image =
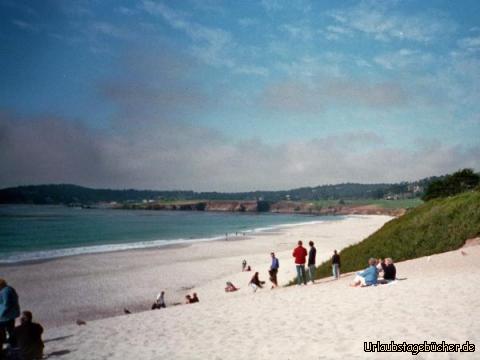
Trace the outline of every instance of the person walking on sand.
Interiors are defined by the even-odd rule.
[[[332,269],[333,277],[338,280],[340,276],[340,267],[341,265],[340,256],[337,252],[337,250],[334,250],[334,254],[333,254],[331,262],[332,264]]]
[[[296,268],[297,274],[297,285],[304,284],[306,285],[307,281],[306,279],[305,266],[307,254],[307,250],[301,245],[303,245],[302,241],[298,241],[298,245],[293,251],[292,255],[295,259]]]
[[[243,273],[246,269],[247,265],[247,261],[244,259],[242,262],[242,271]]]
[[[308,255],[308,265],[309,277],[312,284],[314,284],[314,282],[316,270],[315,263],[316,265],[316,249],[314,246],[314,242],[310,240],[309,244],[310,248]]]
[[[15,319],[20,316],[20,308],[18,299],[18,295],[13,287],[9,286],[5,280],[0,278],[0,352],[3,347],[3,344],[6,339],[6,335],[8,334],[8,342],[12,348],[16,345],[14,332],[15,326]]]
[[[271,252],[271,257],[272,261],[271,266],[269,271],[270,279],[273,285],[272,286],[272,290],[274,287],[278,287],[277,275],[279,267],[279,261],[276,257],[274,253],[275,252]]]

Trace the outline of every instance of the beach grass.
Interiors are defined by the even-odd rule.
[[[371,257],[380,258],[391,257],[395,261],[407,260],[453,250],[460,248],[467,239],[480,235],[480,191],[473,191],[460,194],[456,196],[429,201],[410,210],[404,215],[388,222],[383,227],[361,242],[350,246],[342,250],[340,254],[342,264],[341,269],[342,273],[359,270],[367,266],[367,260]],[[317,278],[331,277],[331,261],[326,261],[317,268]]]
[[[358,199],[336,200],[318,200],[314,202],[315,207],[320,208],[343,205],[348,206],[361,206],[374,205],[386,209],[409,209],[414,208],[424,203],[420,198],[410,198],[408,199],[398,199],[394,200],[378,199]]]

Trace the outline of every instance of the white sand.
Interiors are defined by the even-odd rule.
[[[251,274],[240,272],[240,262],[244,257],[251,262],[265,280],[269,261],[268,252],[273,248],[279,255],[281,263],[280,279],[285,282],[293,277],[294,267],[290,252],[297,239],[315,240],[320,258],[327,258],[334,247],[339,249],[363,238],[387,221],[387,217],[351,217],[340,222],[290,228],[278,234],[262,235],[249,240],[195,245],[187,248],[145,252],[129,252],[125,259],[121,253],[76,258],[85,266],[99,262],[88,273],[99,273],[96,280],[90,275],[83,281],[89,292],[95,288],[90,282],[103,289],[105,281],[117,281],[114,273],[102,272],[99,257],[105,261],[109,272],[114,267],[111,259],[120,257],[121,264],[117,264],[120,277],[125,277],[125,267],[133,274],[125,279],[129,291],[141,294],[136,288],[147,289],[153,299],[151,272],[159,276],[158,284],[173,284],[167,291],[167,302],[173,290],[190,282],[202,301],[198,304],[186,305],[87,322],[85,326],[67,325],[46,329],[46,353],[62,354],[61,359],[315,359],[413,358],[410,354],[368,354],[363,351],[363,341],[402,342],[420,343],[428,341],[480,344],[479,308],[480,246],[464,249],[466,256],[457,251],[397,264],[397,275],[408,279],[394,284],[367,288],[350,288],[348,284],[354,276],[348,274],[338,281],[325,280],[315,285],[274,289],[261,289],[254,294],[246,285]],[[477,353],[419,354],[416,359],[439,358],[479,358]],[[236,293],[223,293],[225,280],[230,280],[242,288]],[[31,266],[67,266],[72,258]],[[152,257],[159,263],[149,271],[141,265],[133,266],[140,260],[152,265]],[[49,298],[57,310],[67,302],[60,294],[58,299]],[[119,305],[115,292],[110,290],[109,304]],[[80,276],[71,278],[72,287],[79,284]],[[44,314],[38,304],[31,308],[37,313]],[[99,296],[86,292],[96,302]],[[79,288],[80,303],[85,303]],[[132,277],[137,285],[132,289]],[[65,287],[66,280],[58,279]],[[71,288],[64,291],[70,296]],[[51,286],[58,288],[55,280]]]

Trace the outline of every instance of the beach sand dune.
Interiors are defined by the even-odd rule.
[[[295,271],[291,251],[297,240],[315,241],[319,260],[329,258],[334,247],[338,249],[362,240],[391,219],[384,216],[352,216],[339,221],[291,227],[237,241],[219,241],[169,249],[133,251],[73,257],[33,265],[5,267],[6,277],[19,291],[23,308],[29,308],[46,327],[46,352],[62,359],[361,359],[413,358],[410,353],[364,353],[364,342],[407,343],[439,342],[480,344],[479,308],[480,246],[474,246],[455,251],[396,264],[398,277],[406,279],[392,284],[365,288],[349,288],[354,274],[343,274],[340,280],[325,279],[314,285],[286,287],[270,290],[269,286],[254,293],[247,285],[252,273],[241,272],[241,262],[244,257],[268,284],[269,251],[275,250],[280,259],[279,279],[283,285],[293,278]],[[478,359],[477,353],[420,353],[416,359]],[[162,289],[166,290],[168,308],[147,312],[156,293]],[[183,301],[185,293],[199,293],[200,303],[188,305],[172,306],[173,302]],[[237,293],[225,293],[223,289],[228,279],[241,288]],[[74,325],[78,317],[88,323],[82,326]],[[132,315],[122,315],[124,306],[133,311]]]
[[[220,297],[196,304],[172,307],[166,309],[94,321],[84,326],[66,326],[47,330],[47,338],[68,337],[47,343],[47,352],[70,351],[62,359],[261,359],[359,359],[412,358],[411,353],[364,353],[364,342],[403,343],[443,342],[463,344],[468,340],[471,344],[480,345],[480,326],[478,322],[480,305],[479,289],[480,261],[480,247],[470,247],[466,256],[456,251],[397,264],[398,276],[407,279],[393,284],[366,288],[352,288],[348,286],[354,274],[344,275],[338,282],[327,279],[310,286],[295,286],[273,290],[265,289],[227,299]],[[476,353],[423,353],[415,357],[421,359],[478,359],[478,349]]]
[[[244,293],[252,273],[241,273],[241,261],[246,258],[253,269],[260,272],[260,278],[265,280],[270,263],[270,251],[277,251],[281,264],[278,281],[284,284],[293,278],[295,269],[291,267],[291,251],[297,240],[314,240],[317,246],[319,259],[328,258],[334,247],[339,249],[361,240],[392,218],[385,216],[352,216],[338,220],[288,227],[272,232],[267,231],[244,239],[232,237],[227,241],[198,242],[188,245],[163,248],[84,255],[62,258],[40,263],[0,267],[0,274],[19,292],[22,308],[32,310],[38,321],[48,327],[72,324],[78,319],[87,321],[123,314],[124,307],[133,312],[145,311],[150,308],[158,292],[165,289],[167,304],[183,302],[186,293],[196,291],[204,301],[228,295],[238,296],[238,294],[223,294],[225,283],[228,279],[241,288],[240,293]]]

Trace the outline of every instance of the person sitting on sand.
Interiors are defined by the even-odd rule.
[[[193,295],[191,299],[191,303],[195,303],[199,302],[199,298],[198,298],[196,293],[193,293]]]
[[[235,287],[232,282],[228,281],[226,283],[225,292],[233,292],[238,290],[239,289]]]
[[[378,274],[378,270],[376,266],[376,264],[377,260],[374,258],[370,258],[368,262],[369,266],[368,268],[361,272],[358,272],[351,286],[355,287],[358,286],[366,286],[375,285],[377,284]]]
[[[251,267],[252,266],[248,265],[245,270],[246,272],[250,272],[251,271]]]
[[[244,272],[246,270],[247,262],[245,259],[242,261],[242,272]]]
[[[189,304],[193,303],[192,302],[192,297],[190,295],[186,295],[186,302],[184,303]]]
[[[391,258],[385,258],[385,261],[381,263],[381,266],[383,270],[384,275],[383,276],[385,281],[392,281],[396,279],[396,269]]]
[[[255,273],[248,284],[253,288],[254,292],[256,292],[257,288],[263,288],[263,286],[261,285],[265,284],[265,281],[260,281],[259,278],[259,274],[260,273],[256,272]]]
[[[164,291],[160,291],[162,292],[158,294],[156,299],[152,306],[152,310],[157,309],[166,308],[166,306],[164,298],[165,293]]]
[[[17,326],[14,331],[15,336],[19,350],[20,350],[21,358],[27,360],[42,359],[44,346],[42,339],[43,328],[40,324],[32,322],[32,313],[29,311],[23,311],[20,319],[21,325]]]

